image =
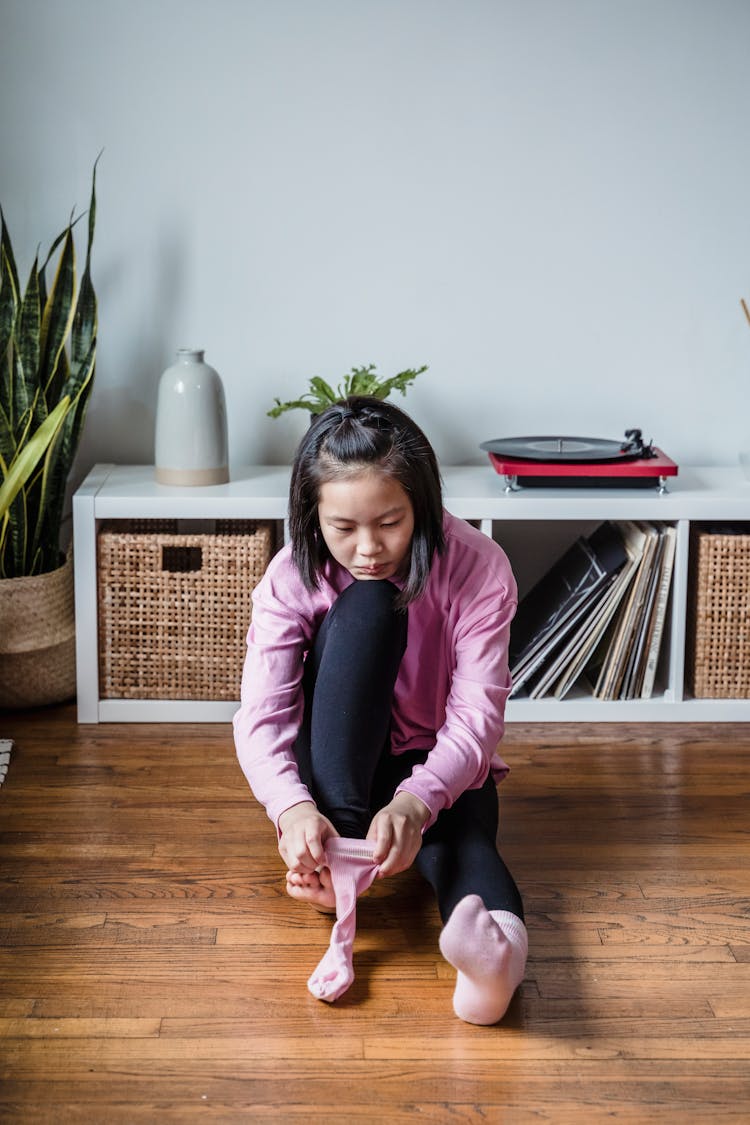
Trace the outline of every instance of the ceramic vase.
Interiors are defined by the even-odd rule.
[[[204,350],[178,349],[175,363],[165,370],[159,382],[156,422],[155,451],[155,474],[157,482],[168,485],[191,486],[224,484],[229,480],[227,422],[224,389],[219,373],[204,361]]]

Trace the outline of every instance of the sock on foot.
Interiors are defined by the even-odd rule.
[[[504,1015],[514,993],[524,976],[528,947],[527,931],[521,919],[507,911],[488,911],[479,895],[469,895],[462,899],[454,909],[440,936],[440,948],[443,955],[458,971],[453,1001],[454,1010],[457,1016],[467,1022],[484,1025],[494,1024]]]
[[[374,845],[368,841],[337,837],[329,840],[325,845],[326,863],[330,870],[336,902],[336,922],[333,927],[328,950],[308,981],[308,989],[316,998],[332,1002],[342,995],[350,986],[354,978],[352,961],[354,940],[356,929],[356,899],[372,884],[379,866],[373,862]]]

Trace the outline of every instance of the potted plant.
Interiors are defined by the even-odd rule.
[[[55,240],[41,268],[37,252],[23,295],[5,217],[0,209],[0,497],[0,659],[4,669],[0,682],[0,706],[29,706],[66,699],[75,693],[75,651],[72,558],[61,555],[60,538],[68,476],[78,447],[95,373],[97,330],[97,303],[91,277],[91,258],[96,216],[96,162],[93,169],[85,266],[77,292],[73,217]],[[46,271],[57,250],[59,254],[51,288],[47,286]]]
[[[275,406],[267,412],[269,417],[278,417],[284,412],[294,409],[302,409],[313,415],[321,413],[330,406],[350,396],[356,395],[371,396],[384,400],[393,391],[398,390],[405,396],[407,386],[413,382],[417,376],[427,370],[427,365],[414,369],[407,369],[390,378],[384,378],[377,375],[375,365],[370,365],[352,368],[335,390],[325,380],[316,376],[309,379],[309,390],[298,399],[285,402],[275,399]]]

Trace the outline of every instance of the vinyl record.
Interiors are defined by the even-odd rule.
[[[581,463],[586,462],[619,462],[643,457],[643,446],[634,448],[633,443],[595,438],[547,435],[516,437],[494,439],[481,444],[481,449],[511,460],[525,460],[535,462]]]

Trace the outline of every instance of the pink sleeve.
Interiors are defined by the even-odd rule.
[[[301,613],[292,608],[309,601],[289,563],[275,561],[253,594],[253,609],[242,681],[241,704],[233,720],[235,744],[240,764],[255,796],[276,826],[281,813],[294,804],[312,799],[300,777],[293,746],[302,719],[304,706],[302,686],[303,659],[311,633],[310,624]]]
[[[450,807],[465,790],[481,787],[492,767],[498,780],[508,771],[497,755],[497,748],[504,731],[504,712],[511,685],[508,663],[510,624],[516,608],[515,583],[510,576],[511,589],[500,588],[496,582],[483,583],[482,588],[473,590],[464,587],[461,592],[462,610],[456,622],[454,638],[454,663],[443,723],[437,733],[436,742],[423,765],[416,766],[410,776],[398,787],[419,798],[431,812],[424,829],[431,827],[441,809]]]

